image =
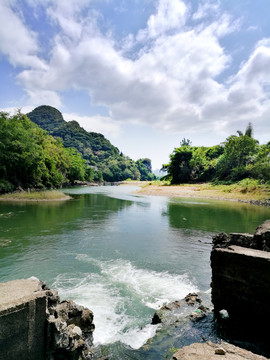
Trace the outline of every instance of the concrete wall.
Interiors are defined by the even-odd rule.
[[[270,294],[270,253],[258,250],[248,249],[234,245],[227,248],[218,248],[213,250],[211,254],[212,278],[212,301],[216,311],[226,309],[230,315],[239,317],[244,316],[251,318],[252,317],[258,318],[259,314],[270,318],[270,308],[269,304]]]
[[[270,294],[270,254],[269,250],[270,232],[270,221],[268,220],[256,229],[254,236],[245,234],[219,234],[214,239],[214,247],[211,253],[212,281],[212,300],[217,318],[220,319],[220,310],[227,310],[229,317],[225,322],[223,319],[223,325],[235,330],[235,335],[242,334],[250,338],[267,339],[269,335],[265,329],[268,325],[270,321],[270,308],[269,304]],[[241,241],[245,246],[239,246],[234,244],[241,244]],[[260,248],[264,250],[253,249],[254,247]]]
[[[18,280],[0,284],[0,360],[41,360],[45,359],[45,348],[46,308],[46,294],[40,291],[37,280]]]

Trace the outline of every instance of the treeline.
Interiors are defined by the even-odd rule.
[[[93,181],[105,181],[109,182],[122,181],[127,179],[136,180],[152,180],[156,177],[152,173],[151,164],[151,160],[147,158],[135,161],[126,156],[116,147],[111,144],[109,140],[104,137],[104,135],[94,132],[88,132],[79,125],[75,120],[67,122],[63,119],[61,112],[50,106],[43,105],[36,108],[31,112],[26,115],[35,123],[55,137],[60,138],[66,148],[76,148],[88,164],[92,169],[93,177]]]
[[[35,124],[30,121],[26,116],[20,113],[10,117],[7,113],[0,113],[0,193],[11,191],[19,187],[26,188],[57,188],[62,186],[66,182],[72,182],[76,180],[83,180],[91,178],[91,168],[87,167],[86,163],[77,150],[70,148],[65,148],[60,140],[54,138]]]
[[[259,143],[252,135],[252,127],[250,123],[245,132],[237,131],[238,135],[232,135],[227,138],[226,141],[218,145],[210,147],[199,147],[191,146],[190,140],[183,139],[180,147],[176,148],[170,156],[170,162],[163,165],[163,170],[167,170],[168,174],[165,178],[173,184],[216,181],[223,182],[236,182],[248,178],[252,178],[257,180],[262,183],[270,183],[270,141],[264,145],[259,145]]]
[[[64,147],[61,139],[53,137],[46,131],[42,129],[31,121],[24,115],[19,112],[13,116],[2,112],[0,115],[0,193],[9,192],[14,190],[19,187],[24,189],[31,188],[39,189],[46,188],[57,188],[61,187],[65,184],[73,183],[77,180],[86,181],[103,181],[103,174],[100,169],[96,169],[86,161],[78,150],[72,147]],[[121,173],[121,163],[116,161],[108,171],[115,171],[111,178],[114,181],[122,180],[135,176],[129,166],[127,171],[125,164]],[[140,159],[136,163],[133,161],[134,170],[138,179],[148,176],[148,171],[151,167],[151,161],[148,159]],[[128,160],[122,155],[123,163]],[[113,162],[113,158],[109,161]]]

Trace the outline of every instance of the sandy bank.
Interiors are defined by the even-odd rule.
[[[197,198],[218,200],[233,201],[245,202],[250,203],[261,205],[265,205],[269,206],[270,202],[268,194],[257,192],[245,192],[238,189],[230,191],[224,187],[220,188],[220,189],[207,184],[196,184],[192,185],[188,184],[182,185],[160,185],[152,184],[145,182],[136,182],[136,185],[140,186],[140,189],[135,192],[138,194],[157,196],[177,197],[182,198]]]

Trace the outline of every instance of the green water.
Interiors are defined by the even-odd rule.
[[[190,291],[206,291],[210,288],[211,272],[209,259],[212,237],[217,232],[253,232],[259,224],[270,217],[270,208],[237,203],[141,196],[132,194],[134,188],[129,186],[117,187],[87,187],[64,190],[73,196],[72,200],[65,202],[23,203],[0,203],[0,280],[4,281],[35,276],[46,282],[50,286],[58,289],[62,298],[71,298],[94,311],[96,328],[94,335],[95,344],[109,344],[117,348],[115,358],[142,359],[147,355],[140,355],[140,350],[133,352],[138,357],[133,357],[131,349],[138,349],[156,332],[156,327],[149,325],[155,309],[165,303],[182,298]],[[163,353],[155,354],[154,358],[164,358]]]

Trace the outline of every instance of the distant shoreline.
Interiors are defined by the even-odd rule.
[[[26,192],[27,191],[20,192],[16,192],[3,195],[0,196],[0,201],[3,202],[43,202],[62,201],[66,201],[71,199],[72,198],[68,195],[67,195],[60,191],[50,190],[46,190],[48,191],[44,191],[38,192],[40,191]]]
[[[248,203],[258,205],[270,206],[270,198],[269,194],[265,194],[263,190],[254,192],[252,191],[246,191],[246,192],[241,189],[229,190],[229,185],[226,189],[225,185],[220,188],[206,184],[195,184],[173,185],[161,185],[152,184],[149,182],[144,182],[140,184],[140,182],[136,182],[137,185],[141,188],[134,193],[139,194],[154,196],[162,196],[182,198],[197,198],[214,200],[227,201],[231,201]],[[134,185],[135,183],[131,181],[130,185]]]

